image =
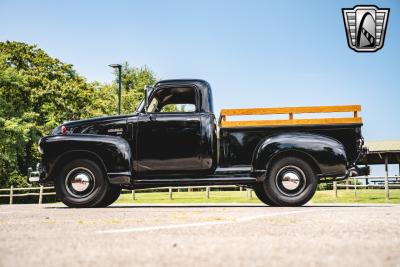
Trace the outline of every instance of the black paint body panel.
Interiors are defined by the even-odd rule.
[[[141,114],[138,118],[138,123],[132,127],[136,127],[136,142],[133,142],[132,146],[136,145],[136,153],[137,157],[134,159],[137,173],[141,176],[160,176],[173,174],[177,175],[198,174],[207,174],[213,172],[216,167],[216,144],[215,119],[212,114],[203,114],[199,113],[187,114],[182,113],[170,114],[167,113],[154,115],[151,120],[148,114]]]
[[[111,183],[123,185],[127,188],[146,186],[168,185],[191,184],[246,184],[254,182],[265,174],[271,161],[286,153],[297,153],[310,160],[320,176],[343,176],[359,155],[362,142],[361,125],[337,125],[270,127],[224,128],[220,129],[218,141],[216,120],[213,110],[211,86],[203,80],[166,80],[156,84],[150,98],[156,94],[157,90],[173,88],[179,92],[182,88],[195,92],[190,99],[197,105],[195,112],[162,112],[146,113],[143,104],[138,108],[137,112],[129,115],[114,116],[67,122],[53,131],[52,135],[41,139],[40,146],[44,151],[42,162],[44,168],[41,177],[42,182],[52,181],[55,177],[66,159],[90,157],[101,163]],[[247,167],[247,172],[216,173],[217,166],[226,168]],[[67,135],[61,134],[61,126],[67,127]]]
[[[252,161],[255,171],[264,171],[268,170],[272,160],[277,157],[282,153],[286,155],[294,154],[301,155],[310,160],[314,165],[318,174],[344,175],[347,169],[347,158],[344,146],[339,142],[333,139],[321,135],[306,133],[295,132],[291,133],[277,134],[268,137],[261,141],[254,152]]]
[[[338,176],[344,175],[350,164],[354,162],[360,153],[361,125],[348,125],[342,126],[323,125],[319,126],[270,127],[236,128],[224,128],[220,130],[220,137],[221,149],[220,166],[224,167],[241,166],[246,166],[250,165],[254,167],[254,171],[265,171],[270,160],[281,153],[291,151],[303,154],[314,162],[317,168],[318,174]]]
[[[103,167],[109,178],[110,182],[118,184],[131,182],[132,156],[131,150],[127,141],[120,137],[101,135],[77,134],[72,135],[62,135],[50,136],[42,138],[39,145],[41,146],[44,152],[42,159],[42,167],[46,176],[40,178],[44,180],[51,181],[57,177],[58,173],[63,166],[66,160],[71,160],[83,157],[89,157],[97,162]]]

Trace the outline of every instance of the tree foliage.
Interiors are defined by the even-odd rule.
[[[144,89],[146,85],[153,85],[156,81],[155,75],[153,73],[149,68],[145,67],[140,68],[130,67],[126,61],[123,65],[122,70],[122,113],[131,113],[136,110],[140,102],[144,97]]]
[[[13,185],[17,186],[26,184],[27,168],[38,162],[37,142],[41,136],[49,134],[52,129],[64,121],[80,119],[90,117],[117,114],[117,83],[103,84],[96,82],[90,83],[75,71],[72,65],[64,63],[56,58],[51,57],[44,51],[36,46],[23,43],[6,41],[0,43],[0,187]],[[154,74],[147,68],[134,68],[125,63],[123,67],[123,113],[132,113],[143,96],[143,89],[146,84],[153,84],[156,80]]]

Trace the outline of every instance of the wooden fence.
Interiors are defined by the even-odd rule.
[[[198,186],[166,187],[151,188],[132,190],[123,190],[124,193],[131,192],[132,194],[132,199],[136,201],[136,196],[134,195],[138,192],[145,192],[157,190],[159,192],[168,190],[168,198],[173,201],[173,191],[180,192],[180,190],[185,190],[188,192],[193,192],[193,189],[202,189],[204,192],[204,197],[207,199],[211,198],[210,197],[210,193],[211,189],[231,189],[243,191],[244,189],[245,188],[239,186],[233,185],[222,185],[218,186]],[[246,198],[248,199],[252,199],[253,197],[253,190],[248,188],[246,188]]]
[[[10,193],[8,194],[0,194],[0,197],[4,197],[9,198],[9,204],[12,205],[15,197],[34,196],[39,196],[38,199],[38,204],[42,204],[43,198],[43,196],[50,195],[54,195],[57,193],[53,192],[44,192],[44,190],[50,190],[50,189],[54,190],[54,187],[46,187],[42,186],[36,187],[16,188],[15,189],[12,185],[10,188],[0,189],[0,192],[8,191]],[[38,191],[40,192],[19,193],[15,193],[19,191]]]
[[[338,189],[340,188],[344,188],[348,190],[349,188],[353,188],[354,192],[355,199],[357,199],[357,189],[365,188],[366,189],[374,189],[372,188],[384,189],[385,197],[386,201],[390,199],[390,189],[396,189],[400,188],[400,183],[398,184],[390,184],[388,179],[391,178],[395,178],[396,180],[400,178],[399,176],[386,176],[382,177],[378,176],[356,176],[358,177],[354,177],[341,181],[338,182],[334,181],[333,184],[333,190],[335,198],[336,200],[338,196]],[[379,179],[383,179],[383,184],[369,184],[368,181],[372,180],[376,179],[375,180]],[[365,180],[367,184],[357,184],[358,179],[359,180]],[[353,181],[353,184],[350,184],[350,181]]]
[[[34,196],[38,196],[38,204],[42,204],[43,200],[43,196],[50,195],[55,195],[54,188],[53,186],[46,187],[42,186],[37,187],[15,188],[12,185],[10,188],[0,189],[0,192],[8,191],[10,194],[0,194],[0,197],[9,198],[9,204],[12,205],[15,197]],[[210,194],[211,188],[216,189],[231,189],[243,191],[243,187],[225,185],[220,186],[201,186],[179,187],[171,187],[151,188],[132,190],[123,190],[122,194],[123,193],[132,193],[132,199],[135,200],[136,198],[135,194],[138,192],[147,192],[156,190],[159,191],[164,191],[168,190],[168,195],[170,200],[173,200],[173,191],[179,192],[181,190],[186,190],[189,192],[194,189],[203,189],[205,193],[204,195],[206,199],[210,199]],[[246,189],[246,199],[253,199],[252,189]],[[40,192],[24,193],[16,194],[17,191],[38,191]],[[54,190],[50,192],[44,192],[44,190]]]
[[[372,176],[364,176],[362,177],[356,177],[337,182],[333,182],[333,192],[336,200],[338,196],[338,190],[341,188],[348,189],[353,189],[355,198],[357,199],[357,189],[366,188],[366,189],[379,188],[385,188],[385,197],[388,201],[390,197],[390,189],[400,188],[400,184],[390,184],[386,182],[382,185],[372,184],[357,184],[357,180],[363,180],[383,179],[386,177]],[[199,186],[171,187],[151,188],[131,190],[123,190],[123,193],[131,193],[134,201],[136,198],[136,193],[141,192],[149,192],[157,190],[158,192],[163,191],[167,191],[169,200],[173,200],[173,193],[183,190],[190,192],[195,189],[204,191],[204,197],[209,200],[211,189],[223,189],[244,190],[243,187],[227,185],[221,185],[219,186]],[[43,196],[50,195],[55,195],[54,188],[53,186],[46,187],[42,186],[37,187],[15,188],[12,185],[10,188],[0,189],[0,192],[10,192],[7,194],[0,194],[0,197],[9,198],[9,205],[13,204],[15,197],[34,196],[38,196],[38,204],[42,204],[43,200]],[[246,199],[253,199],[253,190],[249,188],[246,188]],[[387,176],[387,178],[393,178],[400,179],[400,176]],[[16,193],[20,191],[35,191],[37,192],[21,193]],[[51,191],[46,193],[45,190]],[[353,180],[353,184],[349,183]]]

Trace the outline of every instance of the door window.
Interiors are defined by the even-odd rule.
[[[196,110],[196,106],[193,104],[168,104],[164,106],[163,107],[160,112],[195,112]]]
[[[153,96],[148,108],[148,112],[153,113],[192,113],[197,111],[196,104],[196,93],[195,88],[189,87],[178,87],[176,88],[162,88],[157,90]]]

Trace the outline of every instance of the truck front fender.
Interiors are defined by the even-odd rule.
[[[293,133],[287,133],[270,136],[262,140],[258,145],[253,155],[252,164],[254,173],[261,180],[265,179],[266,175],[271,164],[276,159],[288,156],[296,156],[301,157],[309,163],[314,169],[317,175],[321,177],[325,177],[330,176],[335,177],[345,175],[347,168],[347,158],[344,146],[339,142],[332,138],[320,135],[307,133],[295,132]]]
[[[43,150],[42,164],[45,175],[44,181],[53,181],[56,176],[65,163],[71,160],[79,158],[88,158],[96,161],[105,172],[111,184],[126,184],[131,182],[132,158],[131,150],[127,141],[121,137],[100,135],[73,134],[75,135],[65,135],[49,136],[42,138],[39,144]]]

